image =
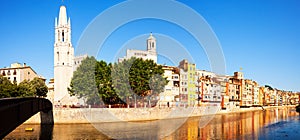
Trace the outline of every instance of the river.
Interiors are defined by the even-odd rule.
[[[165,140],[206,139],[269,139],[278,126],[282,127],[282,122],[288,122],[298,118],[298,114],[294,108],[274,108],[264,111],[255,111],[236,113],[213,115],[198,117],[174,119],[150,121],[128,122],[109,123],[87,124],[55,124],[54,126],[33,124],[22,124],[4,138],[5,139],[55,139],[59,140],[66,139],[138,139],[161,139]],[[26,128],[33,128],[35,131],[25,131]],[[299,118],[298,121],[293,123],[299,123]]]

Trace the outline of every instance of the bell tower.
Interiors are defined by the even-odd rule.
[[[150,35],[147,40],[147,51],[148,51],[153,54],[156,54],[156,40],[153,36],[151,32]]]
[[[58,104],[67,105],[71,104],[70,96],[67,88],[69,87],[73,73],[73,68],[74,48],[72,47],[71,38],[71,25],[70,18],[67,17],[66,7],[64,6],[60,6],[58,21],[56,17],[55,20],[55,32],[54,53],[54,104]]]

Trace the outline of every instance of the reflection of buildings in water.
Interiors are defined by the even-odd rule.
[[[240,113],[221,115],[216,115],[212,121],[207,125],[199,130],[198,131],[199,125],[199,121],[202,117],[191,119],[183,126],[181,127],[179,132],[176,132],[179,137],[175,137],[175,139],[192,139],[190,140],[197,139],[231,139],[244,138],[244,136],[251,138],[259,138],[259,133],[263,127],[269,124],[276,122],[276,115],[275,110],[270,110],[263,112],[259,111]],[[286,109],[282,109],[284,110],[279,109],[277,115],[282,117],[278,117],[279,120],[283,119],[283,120],[287,119]],[[264,130],[265,134],[267,130]]]
[[[101,123],[96,125],[86,124],[55,124],[53,129],[52,138],[55,139],[104,139],[115,138],[106,135],[103,131],[99,131],[94,128],[100,127],[109,131],[109,132],[114,134],[116,139],[152,139],[175,140],[187,139],[191,140],[206,139],[258,139],[260,135],[268,134],[271,131],[265,127],[276,122],[276,115],[274,110],[271,109],[266,111],[261,111],[238,113],[233,114],[215,115],[213,119],[205,126],[199,129],[202,120],[206,120],[206,117],[196,117],[190,118],[177,129],[173,126],[177,126],[181,119],[171,119],[162,121],[160,126],[158,127],[154,121],[149,124],[148,121],[135,122],[139,124],[131,126],[125,123]],[[27,125],[23,124],[6,137],[8,139],[39,139],[40,125]],[[298,116],[298,113],[292,109],[283,108],[278,110],[278,119],[281,121],[286,121],[291,116]],[[175,132],[164,137],[161,137],[163,132],[170,128],[174,128]],[[24,131],[25,127],[30,127],[34,128],[34,131],[30,133]]]
[[[288,116],[295,116],[292,114],[287,115],[287,112],[291,112],[284,109],[279,109],[277,114],[275,110],[269,110],[264,112],[258,111],[242,113],[231,114],[223,115],[219,115],[215,116],[214,120],[211,122],[206,126],[200,130],[200,135],[202,139],[232,139],[241,138],[241,136],[248,136],[252,138],[258,138],[259,134],[259,131],[265,126],[272,123],[276,122],[276,119],[281,120],[286,120]],[[221,120],[219,121],[216,120]]]

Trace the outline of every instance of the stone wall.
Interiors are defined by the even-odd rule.
[[[220,106],[206,106],[204,107],[199,107],[195,108],[193,107],[161,108],[55,108],[53,111],[54,123],[90,123],[111,122],[132,121],[155,120],[161,119],[178,118],[182,118],[196,116],[206,115],[211,114],[215,114],[220,111]],[[24,123],[40,123],[40,113],[36,114],[29,119]]]

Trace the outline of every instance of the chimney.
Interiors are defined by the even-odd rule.
[[[24,62],[23,67],[26,67],[26,63],[25,64]]]

